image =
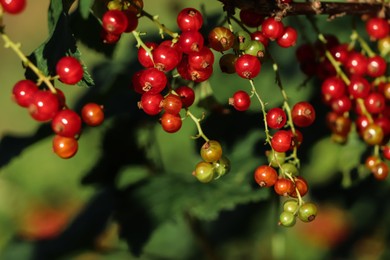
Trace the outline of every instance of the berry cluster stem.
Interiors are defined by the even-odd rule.
[[[5,44],[4,47],[7,48],[11,48],[14,52],[21,60],[22,61],[24,66],[28,67],[38,76],[38,80],[37,84],[40,85],[43,81],[53,94],[57,92],[50,80],[51,78],[46,76],[40,71],[38,67],[33,64],[24,54],[20,49],[21,44],[13,42],[3,30],[1,30],[0,33],[3,40]],[[0,24],[0,27],[3,28],[2,24]],[[1,18],[1,14],[0,12],[0,16]]]
[[[194,138],[198,138],[201,137],[207,142],[209,142],[210,139],[205,135],[200,124],[201,119],[198,118],[193,115],[190,110],[187,109],[186,114],[188,116],[192,119],[197,127],[198,133]]]
[[[263,116],[263,122],[264,120],[266,138],[266,143],[270,144],[271,140],[271,136],[270,136],[267,122],[266,117],[266,113],[267,115],[265,104],[263,100],[261,98],[255,87],[254,82],[252,79],[250,80],[249,80],[251,87],[251,91],[253,95],[255,95],[258,100],[260,104]]]

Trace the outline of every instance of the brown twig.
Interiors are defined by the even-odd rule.
[[[283,11],[286,16],[297,15],[327,15],[335,17],[340,14],[353,15],[371,14],[375,15],[383,12],[386,18],[390,18],[390,5],[381,3],[353,3],[331,2],[321,1],[292,3],[288,5],[288,8],[284,9],[280,5],[278,6],[276,2],[267,0],[248,0],[244,1],[240,0],[218,0],[230,8],[235,7],[241,9],[249,9],[256,10],[260,14],[267,16],[271,14],[276,14]],[[320,8],[314,8],[313,3],[321,3]]]

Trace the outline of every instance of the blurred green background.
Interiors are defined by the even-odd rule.
[[[135,41],[129,34],[120,40],[111,58],[92,50],[82,43],[78,45],[90,73],[95,77],[97,91],[110,116],[101,127],[85,129],[79,142],[79,150],[76,156],[68,160],[59,159],[52,151],[50,135],[29,146],[7,164],[0,168],[0,259],[44,259],[38,256],[56,256],[53,252],[57,250],[63,259],[327,259],[386,259],[389,255],[389,203],[385,203],[389,193],[389,181],[378,183],[369,178],[358,180],[346,189],[342,186],[345,176],[358,169],[365,146],[355,137],[344,147],[331,143],[324,127],[324,111],[317,97],[319,82],[313,79],[304,87],[298,87],[305,79],[294,57],[295,48],[284,50],[271,45],[271,51],[279,65],[283,82],[292,104],[302,100],[311,100],[319,110],[319,118],[314,130],[305,131],[305,143],[302,149],[302,175],[309,180],[311,192],[308,199],[318,204],[319,212],[317,219],[311,224],[298,223],[294,228],[286,229],[277,226],[280,200],[267,190],[260,190],[253,185],[252,173],[255,167],[265,162],[261,116],[258,104],[253,104],[250,111],[244,114],[234,113],[227,116],[209,113],[203,127],[210,138],[222,140],[225,154],[232,160],[232,170],[229,175],[210,185],[201,185],[191,175],[194,166],[200,159],[198,152],[200,142],[189,138],[196,133],[194,123],[184,119],[183,129],[172,135],[163,132],[156,118],[141,117],[136,104],[138,96],[129,89],[131,75],[137,70]],[[4,137],[24,140],[42,126],[30,118],[26,110],[15,105],[11,99],[12,86],[25,75],[19,60],[11,50],[0,47],[0,84],[1,88],[0,133],[4,144]],[[16,16],[5,15],[6,34],[16,42],[20,42],[22,51],[27,54],[31,53],[48,37],[47,12],[49,0],[29,1],[25,12]],[[216,1],[145,1],[144,10],[157,15],[168,28],[176,28],[176,15],[182,8],[190,6],[200,9],[215,20],[221,21],[221,4]],[[249,89],[249,83],[235,76],[215,73],[208,84],[203,84],[197,94],[204,99],[204,90],[212,93],[218,103],[225,105],[228,98],[238,89]],[[281,101],[270,63],[265,61],[260,77],[255,80],[258,91],[269,107],[279,105]],[[322,16],[317,21],[323,32],[337,35],[341,42],[348,42],[350,31],[344,24],[352,24],[351,18],[341,18],[330,23]],[[65,93],[69,107],[77,107],[90,89],[56,83]],[[315,36],[304,19],[286,18],[286,22],[295,25],[314,42]],[[143,17],[137,30],[157,35],[157,28]],[[199,107],[193,110],[198,116],[206,109]],[[67,236],[59,236],[64,229]],[[15,148],[19,142],[11,141]],[[1,153],[6,154],[3,144]],[[301,36],[298,45],[304,41]]]

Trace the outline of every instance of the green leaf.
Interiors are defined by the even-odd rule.
[[[79,3],[79,10],[81,14],[81,16],[85,19],[87,19],[90,13],[90,10],[94,3],[94,0],[80,0]]]
[[[76,85],[87,87],[95,84],[85,65],[82,61],[81,54],[76,44],[76,40],[74,37],[70,27],[70,18],[64,10],[60,1],[51,1],[49,9],[49,16],[48,21],[50,37],[37,48],[33,53],[28,56],[29,60],[36,64],[39,69],[43,74],[53,76],[57,74],[55,68],[58,60],[64,56],[72,56],[81,61],[84,71],[83,79]],[[29,69],[27,69],[25,75],[27,79],[35,80],[38,77]]]

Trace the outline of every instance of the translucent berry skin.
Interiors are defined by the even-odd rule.
[[[292,119],[294,124],[299,127],[306,127],[310,125],[314,122],[316,115],[314,107],[309,103],[304,101],[295,104],[292,109],[291,114],[292,112]]]
[[[267,165],[262,165],[258,167],[257,167],[254,173],[254,178],[256,182],[257,183],[258,183],[260,187],[272,187],[276,182],[278,178],[278,175],[275,169]]]
[[[288,212],[284,211],[280,214],[279,218],[279,222],[278,224],[284,227],[290,227],[294,226],[296,222],[296,218],[295,216],[292,212]]]
[[[304,222],[310,222],[314,220],[317,214],[317,208],[315,204],[311,203],[305,203],[299,208],[298,213],[298,218]]]
[[[142,72],[139,76],[139,83],[142,88],[143,91],[148,92],[152,94],[156,94],[161,92],[166,86],[167,82],[167,78],[165,73],[155,68],[149,68],[142,71]]]
[[[247,54],[245,54],[236,59],[235,68],[237,74],[241,77],[245,79],[252,79],[256,77],[259,73],[261,69],[261,64],[258,58],[254,56]]]
[[[204,161],[209,162],[215,162],[219,160],[222,156],[222,148],[219,142],[215,140],[209,140],[209,141],[204,143],[201,148],[200,153],[201,156]]]
[[[102,18],[102,25],[104,30],[110,33],[118,35],[123,33],[124,32],[125,32],[128,27],[128,20],[124,12],[119,10],[110,10],[105,12]]]
[[[284,48],[288,48],[293,46],[295,45],[298,38],[298,35],[297,30],[290,26],[286,26],[283,33],[276,41],[279,46]]]
[[[139,62],[143,67],[148,68],[153,67],[154,65],[152,58],[153,57],[150,57],[148,52],[142,47],[141,46],[138,50],[138,54],[137,57]],[[153,42],[146,42],[145,44],[151,51],[152,55],[153,55],[153,51],[156,47],[157,49],[158,44]]]
[[[276,108],[272,108],[267,112],[266,117],[267,124],[270,128],[275,129],[279,129],[283,127],[286,123],[287,119],[287,116],[283,109],[282,109],[278,107],[274,107]]]
[[[290,132],[286,130],[278,130],[273,136],[271,140],[271,146],[276,152],[280,152],[281,153],[286,152],[291,148],[292,142],[292,136]]]
[[[210,48],[214,49],[215,51],[222,52],[228,50],[233,47],[234,42],[235,38],[234,34],[227,28],[225,27],[215,27],[209,32],[208,37],[208,41]]]
[[[175,114],[179,114],[179,113],[182,108],[182,101],[180,97],[180,96],[173,94],[169,94],[164,98],[163,103],[163,109],[164,109],[166,113]]]
[[[279,178],[274,185],[274,190],[278,195],[283,196],[287,196],[294,191],[294,184],[290,179],[284,178]]]
[[[154,64],[156,68],[162,71],[167,72],[172,70],[177,66],[181,59],[181,53],[179,53],[176,49],[176,48],[166,45],[161,45],[161,44],[156,48],[154,49],[153,54]]]
[[[181,33],[178,43],[181,48],[182,52],[188,54],[192,52],[197,52],[201,50],[203,48],[204,44],[204,39],[201,33],[197,31],[185,31]]]
[[[284,31],[284,27],[282,22],[281,21],[277,21],[274,17],[269,17],[262,22],[262,30],[263,34],[271,40],[275,40],[279,38],[283,35]]]
[[[249,109],[251,102],[251,101],[250,97],[248,93],[242,90],[240,90],[235,92],[232,98],[229,98],[229,104],[233,106],[236,110],[241,111],[245,111]]]
[[[174,133],[180,130],[180,129],[182,125],[182,120],[179,114],[175,114],[167,113],[165,112],[160,119],[160,122],[164,131],[168,133]]]
[[[84,71],[83,70],[82,66],[79,61],[75,58],[70,56],[65,56],[67,57],[63,57],[57,62],[56,67],[56,72],[59,77],[60,81],[66,84],[73,85],[77,83],[82,79]]]
[[[162,110],[163,97],[160,93],[154,94],[148,92],[143,94],[142,93],[141,100],[138,104],[139,108],[143,109],[146,114],[151,115],[155,115],[159,114]]]
[[[368,58],[367,63],[368,61],[367,68],[367,75],[373,78],[375,78],[380,77],[384,75],[387,69],[387,65],[386,60],[382,57],[378,55],[374,55],[376,56],[370,57]]]
[[[19,13],[23,12],[27,5],[26,0],[0,0],[0,4],[3,8],[6,13],[13,14],[19,14]]]
[[[190,107],[194,102],[195,98],[195,93],[193,89],[187,86],[180,86],[175,90],[177,94],[181,97],[183,107],[186,108]]]
[[[346,94],[346,86],[342,79],[338,77],[334,76],[335,77],[330,77],[324,80],[321,86],[321,91],[324,101],[327,102],[331,101],[332,99],[336,99]]]
[[[54,132],[55,133],[62,136],[69,137],[75,137],[80,134],[82,122],[80,116],[74,111],[70,109],[65,109],[60,111],[54,116],[54,117],[51,122],[51,126]]]
[[[53,150],[60,158],[64,159],[68,159],[72,157],[77,153],[78,149],[78,141],[74,138],[70,137],[66,137],[58,135],[55,135],[52,141],[52,146]]]
[[[207,183],[211,182],[214,178],[215,172],[213,164],[207,162],[201,161],[196,165],[195,169],[192,174],[201,182],[203,183]]]
[[[365,27],[368,35],[375,40],[380,39],[382,39],[388,36],[390,31],[390,26],[386,19],[377,17],[373,17],[368,20]]]
[[[177,23],[181,31],[197,31],[202,27],[203,23],[203,19],[202,15],[197,9],[193,8],[186,8],[182,10],[178,13],[177,19]]]
[[[34,82],[30,80],[19,80],[14,86],[12,91],[12,95],[13,99],[19,106],[24,107],[28,107],[31,103],[33,94],[38,91],[38,88]]]
[[[367,71],[367,69],[368,61],[366,56],[358,52],[351,52],[348,57],[344,65],[345,65],[346,70],[351,74],[356,75],[365,75]]]
[[[376,180],[382,181],[386,179],[388,175],[389,171],[389,169],[388,165],[384,162],[379,162],[371,171]]]
[[[83,106],[83,107],[81,111],[81,118],[83,122],[90,126],[98,126],[102,124],[104,120],[105,116],[104,113],[103,106],[100,105],[96,103],[88,103]]]
[[[213,65],[214,61],[214,56],[213,52],[207,47],[205,46],[198,52],[193,52],[188,55],[188,62],[191,67],[195,69],[201,70]]]
[[[35,120],[45,122],[43,121],[48,121],[52,119],[56,114],[59,109],[59,100],[57,96],[58,95],[53,94],[52,92],[43,90],[39,90],[32,96],[32,100],[31,103],[28,108],[30,114]]]

